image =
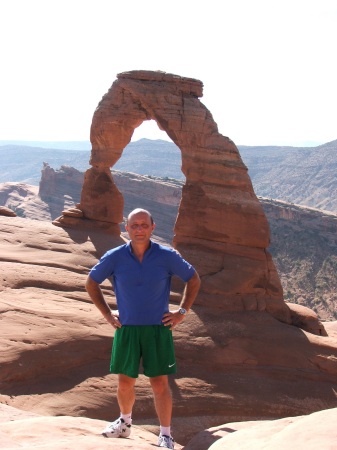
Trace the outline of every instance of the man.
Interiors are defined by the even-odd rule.
[[[102,433],[106,437],[116,438],[129,436],[131,431],[131,418],[135,397],[134,387],[138,373],[140,360],[142,359],[144,374],[149,377],[154,396],[155,407],[160,423],[159,447],[174,449],[174,441],[171,435],[172,398],[167,376],[176,372],[176,363],[173,344],[172,329],[184,320],[196,297],[200,286],[200,280],[196,270],[173,249],[157,244],[151,240],[151,234],[155,228],[155,224],[150,213],[143,209],[135,209],[128,216],[125,228],[129,235],[131,242],[108,251],[90,271],[86,284],[87,291],[93,302],[108,322],[116,329],[111,358],[110,372],[118,374],[117,398],[120,409],[120,417],[105,428]],[[171,279],[172,275],[177,275],[186,283],[180,307],[169,312],[169,299]],[[108,277],[112,277],[118,310],[110,311],[99,285]]]

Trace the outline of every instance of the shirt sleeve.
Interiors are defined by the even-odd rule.
[[[109,251],[108,250],[101,258],[97,264],[93,267],[89,273],[89,276],[95,281],[100,284],[106,279],[112,276],[114,272],[114,261],[113,254]]]
[[[171,271],[172,275],[176,275],[180,278],[185,282],[188,282],[196,272],[195,268],[180,255],[177,251],[172,249],[170,253],[170,255]]]

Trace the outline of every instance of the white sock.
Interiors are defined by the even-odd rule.
[[[120,413],[120,417],[123,419],[126,424],[130,424],[130,426],[132,422],[131,415],[132,417],[132,413],[124,414]]]
[[[160,434],[163,435],[171,437],[171,427],[166,427],[160,426]]]

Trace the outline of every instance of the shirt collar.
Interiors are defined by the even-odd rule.
[[[132,250],[131,241],[128,241],[126,245],[127,250],[128,248],[129,253],[133,254]],[[153,248],[153,244],[152,240],[150,240],[150,244],[148,248],[145,253],[146,253],[150,252]]]

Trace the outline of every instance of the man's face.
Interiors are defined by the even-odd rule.
[[[155,224],[152,224],[150,216],[144,212],[140,212],[129,216],[127,225],[125,227],[130,237],[131,241],[140,243],[143,242],[148,242],[155,227]]]

